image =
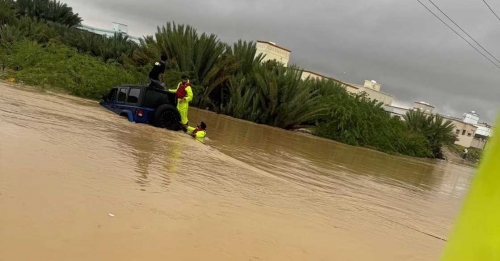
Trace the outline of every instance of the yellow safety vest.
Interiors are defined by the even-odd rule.
[[[205,138],[206,136],[206,130],[200,130],[202,131],[197,131],[196,134],[196,138],[198,139]],[[189,133],[193,133],[194,129],[195,130],[197,129],[194,127],[189,126],[188,125],[187,130]]]

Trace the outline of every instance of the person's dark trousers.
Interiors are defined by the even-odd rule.
[[[165,90],[165,88],[161,82],[157,80],[151,79],[149,80],[151,81],[149,86],[154,88],[157,89],[161,90]]]

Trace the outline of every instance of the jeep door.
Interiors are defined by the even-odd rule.
[[[119,114],[120,114],[125,107],[125,103],[127,99],[127,96],[129,88],[127,87],[118,87],[118,93],[117,97],[116,102],[112,108],[113,111]]]

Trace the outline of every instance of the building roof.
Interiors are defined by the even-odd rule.
[[[325,78],[331,78],[326,76],[325,76],[321,74],[308,70],[301,70],[304,72],[312,74]]]
[[[356,89],[360,89],[360,87],[358,87],[352,84],[346,83],[338,79],[331,77],[325,76],[321,74],[308,70],[301,70],[304,72],[312,74],[319,76],[323,78],[329,79],[340,83],[344,85],[349,86]]]
[[[430,107],[434,108],[436,108],[428,103],[424,102],[419,101],[421,102],[415,102],[415,103],[423,105]]]
[[[381,91],[377,90],[367,87],[363,86],[365,85],[353,84],[349,84],[349,86],[352,86],[359,89],[370,89],[368,90],[383,94],[384,95],[389,96],[394,98],[395,96],[392,95]],[[366,81],[370,81],[370,80],[364,80]],[[372,81],[374,80],[371,80],[371,82]]]
[[[133,40],[138,43],[140,38],[138,37],[132,36],[127,33],[123,32],[117,32],[113,30],[99,28],[87,25],[81,24],[76,28],[83,30],[92,30],[101,32],[106,33],[114,34],[116,33],[120,33],[125,35],[131,40]],[[124,25],[123,23],[122,25]]]
[[[365,87],[362,88],[365,89],[370,89],[368,90],[373,91],[379,93],[380,93],[387,96],[394,97],[393,95],[380,91],[373,89]]]
[[[462,119],[450,116],[438,114],[439,115],[446,119],[462,123],[462,124],[471,126],[476,128],[477,130],[477,126],[476,125],[464,122],[463,121]]]
[[[462,121],[462,119],[448,115],[441,115],[442,117],[448,119],[458,121]]]
[[[83,29],[87,29],[99,31],[109,33],[113,33],[111,34],[118,33],[113,30],[99,28],[87,25],[85,25],[81,24],[78,28]]]
[[[116,22],[111,22],[114,24],[122,25],[125,26],[129,26],[127,25],[122,23]]]
[[[387,107],[398,108],[396,109],[410,110],[410,108],[406,108],[398,106],[392,105],[384,105]]]
[[[268,41],[263,41],[259,40],[256,42],[261,43],[263,43],[271,45],[278,48],[286,51],[290,53],[293,51],[290,50],[285,48],[275,44],[275,43]]]

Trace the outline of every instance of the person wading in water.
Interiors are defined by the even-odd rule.
[[[176,89],[169,89],[169,92],[174,93],[176,94],[177,100],[177,110],[179,111],[181,118],[182,127],[186,130],[188,126],[188,116],[189,104],[193,99],[193,93],[190,82],[189,81],[187,76],[183,75],[181,78],[181,82],[178,85]]]
[[[197,139],[201,139],[205,138],[207,133],[206,130],[207,127],[205,123],[203,122],[202,122],[196,127],[197,128],[188,126],[186,130],[187,133],[193,137]]]

